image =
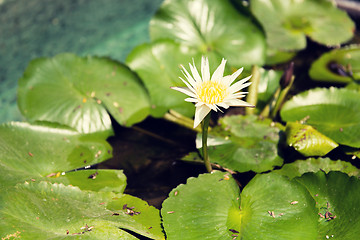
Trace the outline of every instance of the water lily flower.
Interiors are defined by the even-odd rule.
[[[198,126],[204,118],[208,115],[211,110],[217,111],[217,110],[221,111],[220,107],[227,109],[231,106],[236,106],[253,107],[255,106],[239,99],[245,96],[248,93],[239,91],[249,86],[252,82],[246,82],[252,77],[249,76],[234,83],[235,79],[242,73],[243,68],[239,69],[231,75],[223,76],[225,68],[226,60],[222,59],[221,63],[210,78],[210,71],[208,58],[202,56],[201,67],[201,77],[193,61],[193,66],[189,63],[191,74],[187,71],[185,67],[181,66],[183,70],[182,72],[186,78],[187,81],[180,77],[187,87],[173,87],[171,88],[190,96],[184,100],[186,101],[195,103],[196,111],[195,110],[194,129]]]

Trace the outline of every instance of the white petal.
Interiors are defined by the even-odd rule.
[[[181,92],[191,97],[196,98],[197,98],[196,95],[187,88],[183,87],[171,87],[171,89],[173,89],[177,91]]]
[[[198,99],[194,98],[186,98],[185,101],[190,102],[192,102],[197,103],[198,101]]]
[[[214,110],[216,113],[219,108],[214,104],[209,104],[205,103],[206,106],[212,110]]]
[[[188,82],[183,79],[184,78],[179,77],[185,84],[192,92],[196,93],[196,92],[193,86],[191,86]]]
[[[210,79],[210,70],[209,65],[208,58],[205,58],[203,55],[202,57],[201,68],[202,80],[205,81],[209,81]]]
[[[245,97],[245,96],[247,92],[237,92],[239,93],[231,94],[224,99],[224,101],[229,100],[236,99],[240,99],[244,97]]]
[[[201,102],[197,102],[195,105],[195,107],[199,107],[205,104],[206,103]]]
[[[224,74],[225,67],[226,61],[223,57],[221,64],[218,67],[213,74],[211,78],[211,81],[217,81],[221,80]]]
[[[194,80],[194,79],[188,72],[185,68],[186,67],[182,66],[183,70],[182,72],[184,76],[185,75],[186,78],[191,85],[194,86],[196,85],[196,80]]]
[[[225,102],[220,102],[222,103],[218,103],[217,105],[223,108],[228,109],[229,108],[229,104],[228,106]]]
[[[252,107],[256,107],[246,102],[239,99],[229,99],[231,100],[227,100],[226,103],[227,104],[230,106],[237,106]]]
[[[227,84],[231,85],[242,72],[243,71],[243,67],[237,70],[237,71],[232,74],[230,78],[231,78],[230,82]]]
[[[230,86],[230,83],[232,79],[231,80],[231,75],[229,75],[222,77],[222,80],[221,80],[224,85],[228,87]]]
[[[203,105],[201,106],[196,108],[195,115],[194,124],[194,128],[196,128],[206,116],[206,115],[212,110],[205,105]]]
[[[237,82],[232,85],[231,85],[229,89],[230,93],[234,93],[239,91],[244,88],[245,88],[250,85],[251,85],[251,82],[245,83],[247,81],[252,77],[250,76]]]
[[[189,62],[190,69],[192,73],[193,77],[194,76],[196,83],[201,83],[202,81],[202,80],[195,65],[194,61],[193,59],[193,64],[192,66]],[[195,88],[195,85],[194,86]]]

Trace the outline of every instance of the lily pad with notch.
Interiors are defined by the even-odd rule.
[[[112,127],[109,112],[118,123],[124,126],[131,126],[136,123],[141,122],[149,113],[149,101],[147,93],[137,76],[123,64],[106,58],[92,57],[79,57],[73,54],[67,53],[57,55],[52,58],[41,58],[31,61],[23,76],[19,81],[18,96],[18,105],[21,112],[29,121],[46,121],[59,123],[73,128],[82,133],[88,133],[104,131],[110,131]]]
[[[210,174],[203,174],[196,178],[189,178],[186,184],[181,184],[170,193],[169,197],[165,200],[161,211],[165,233],[169,239],[242,239],[246,240],[257,239],[266,239],[287,240],[303,238],[308,239],[315,239],[317,235],[317,221],[318,217],[315,202],[305,188],[296,181],[290,181],[285,177],[275,174],[258,175],[245,187],[241,193],[236,182],[229,173],[216,171]],[[298,204],[291,204],[294,200],[298,200]]]

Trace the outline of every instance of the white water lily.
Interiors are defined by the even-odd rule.
[[[181,80],[185,83],[187,87],[173,87],[171,88],[191,97],[184,100],[186,101],[195,103],[196,111],[195,110],[194,128],[196,128],[212,109],[215,111],[220,110],[219,106],[226,109],[231,106],[235,106],[254,107],[254,106],[239,99],[245,96],[248,93],[239,91],[249,86],[252,82],[246,82],[252,77],[249,76],[234,83],[235,79],[242,73],[243,68],[239,69],[231,75],[223,76],[225,68],[226,60],[222,59],[221,63],[210,78],[210,71],[208,58],[202,57],[201,66],[201,78],[194,62],[193,65],[189,64],[192,75],[188,72],[184,66],[182,66],[184,75],[187,81],[180,77]]]

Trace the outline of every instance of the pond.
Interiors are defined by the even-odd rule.
[[[277,0],[167,0],[163,1],[129,0],[100,2],[94,0],[54,1],[35,0],[31,1],[5,0],[0,2],[0,31],[8,37],[0,37],[0,79],[1,83],[0,138],[0,235],[3,239],[22,238],[60,239],[70,237],[93,239],[351,239],[360,234],[360,162],[360,81],[359,4],[349,1],[338,1],[340,9],[328,0],[315,1],[307,0],[286,2]]]

